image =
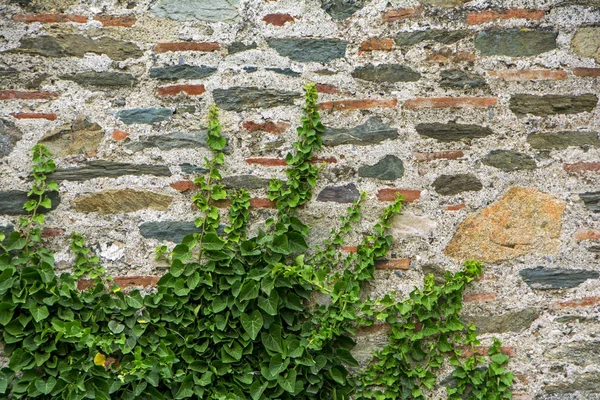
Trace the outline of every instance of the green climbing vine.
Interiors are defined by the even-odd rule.
[[[505,370],[509,358],[500,352],[497,340],[489,351],[489,359],[477,355],[475,327],[465,325],[460,319],[463,289],[481,273],[482,264],[468,261],[462,271],[446,274],[444,283],[438,286],[431,276],[426,277],[423,289],[415,289],[407,299],[393,293],[377,299],[364,299],[363,286],[374,278],[375,262],[387,254],[393,239],[385,233],[402,207],[401,196],[389,205],[353,254],[340,252],[345,236],[359,219],[365,193],[350,207],[328,239],[312,253],[305,242],[310,230],[295,211],[311,199],[320,168],[312,163],[314,152],[320,150],[323,128],[317,108],[316,86],[307,84],[304,111],[293,152],[287,155],[287,181],[271,180],[268,198],[276,202],[278,212],[252,238],[247,235],[250,201],[247,191],[226,191],[220,181],[226,143],[215,106],[209,110],[207,144],[212,154],[204,160],[208,173],[195,181],[199,189],[193,200],[201,215],[196,221],[199,232],[187,236],[169,252],[167,245],[157,247],[157,256],[169,261],[170,271],[160,279],[155,292],[143,294],[136,290],[126,293],[114,286],[80,234],[72,234],[71,247],[75,260],[72,274],[55,275],[53,254],[45,248],[40,233],[45,217],[39,212],[52,206],[46,193],[59,188],[46,177],[56,168],[44,146],[33,147],[33,188],[16,232],[0,237],[0,330],[8,363],[0,372],[0,396],[11,399],[254,399],[424,399],[438,381],[438,374],[445,364],[454,368],[447,390],[448,398],[511,399],[512,374]],[[362,368],[352,355],[355,330],[376,324],[389,325],[390,341]],[[228,220],[223,222],[215,202],[229,200]],[[90,287],[79,291],[75,285],[80,277],[89,278]],[[329,299],[322,304],[314,301],[315,292]],[[460,351],[468,348],[473,355],[463,358]]]

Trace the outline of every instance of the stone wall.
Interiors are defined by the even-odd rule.
[[[319,160],[325,163],[314,200],[303,211],[318,241],[363,189],[368,193],[364,218],[344,249],[349,252],[398,191],[408,199],[404,214],[394,222],[394,251],[378,265],[377,280],[369,290],[374,295],[393,290],[405,295],[427,274],[459,269],[461,260],[475,258],[486,262],[485,276],[466,292],[464,317],[476,323],[486,346],[494,335],[502,339],[516,377],[515,399],[587,399],[600,397],[599,319],[600,195],[600,1],[594,0],[90,0],[6,0],[0,4],[0,229],[9,232],[17,221],[29,184],[31,146],[45,142],[57,161],[60,192],[44,233],[62,271],[69,267],[68,236],[81,231],[122,286],[152,286],[167,267],[154,260],[153,249],[162,241],[175,241],[195,230],[193,222],[198,213],[190,206],[194,177],[204,172],[206,110],[214,102],[220,109],[229,152],[223,174],[228,187],[245,187],[252,193],[253,221],[258,223],[274,213],[265,191],[270,177],[285,178],[283,157],[291,148],[302,101],[302,85],[317,82],[326,134]],[[385,338],[386,327],[360,332],[356,354],[362,357]]]

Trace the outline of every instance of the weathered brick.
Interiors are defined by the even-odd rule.
[[[357,246],[345,246],[341,248],[343,251],[351,253],[356,253],[357,251]]]
[[[394,201],[397,194],[403,195],[405,202],[410,203],[419,199],[421,192],[420,190],[409,190],[389,188],[383,188],[378,190],[377,197],[378,201]]]
[[[118,27],[132,27],[138,21],[134,15],[101,15],[93,18],[97,21],[101,22],[103,26]]]
[[[283,133],[288,129],[290,125],[288,123],[280,121],[281,122],[267,121],[262,123],[258,123],[253,121],[245,121],[241,124],[243,128],[251,132],[260,131],[275,134],[279,134]]]
[[[206,52],[210,52],[215,51],[220,49],[220,45],[215,42],[172,42],[170,43],[157,43],[154,48],[154,52],[159,53],[172,52],[185,51]]]
[[[20,113],[11,113],[10,115],[17,119],[44,119],[48,120],[53,121],[57,119],[57,114],[53,113],[34,113],[22,112]]]
[[[52,99],[58,97],[57,93],[45,91],[29,91],[7,90],[0,90],[0,100],[41,100]]]
[[[65,14],[15,14],[12,19],[15,21],[29,23],[39,22],[44,23],[63,23],[67,22],[86,23],[89,19],[85,16],[79,15]]]
[[[319,110],[337,111],[356,110],[360,110],[374,108],[393,108],[397,106],[398,101],[395,99],[384,99],[380,100],[374,99],[368,99],[364,100],[341,100],[335,101],[323,102],[319,104]]]
[[[266,166],[287,166],[285,159],[281,158],[254,157],[252,158],[247,158],[246,163],[250,164],[254,164]],[[334,157],[321,158],[319,157],[314,157],[311,161],[313,163],[336,163],[337,159]]]
[[[413,8],[406,8],[391,10],[386,11],[382,13],[382,18],[383,22],[389,23],[398,21],[403,20],[408,18],[420,16],[422,14],[423,8],[421,7],[415,7]]]
[[[375,263],[375,268],[378,270],[410,270],[411,260],[410,258],[403,258],[401,259],[391,259],[377,260]]]
[[[181,192],[190,191],[194,191],[198,190],[199,187],[192,181],[188,180],[181,180],[170,184],[169,186],[176,190]]]
[[[572,71],[575,76],[582,77],[596,77],[600,76],[600,68],[574,68]]]
[[[466,204],[464,203],[460,203],[462,204],[451,205],[446,207],[446,210],[449,211],[457,211],[462,209],[466,207]]]
[[[206,90],[204,85],[197,85],[184,84],[180,85],[165,86],[157,88],[157,94],[160,96],[173,96],[183,92],[190,96],[195,96],[203,94]]]
[[[488,75],[510,81],[544,80],[562,80],[566,79],[567,75],[566,71],[562,70],[533,69],[525,70],[511,70],[489,71]]]
[[[600,229],[580,229],[575,232],[574,236],[573,236],[575,240],[579,241],[588,240],[593,240],[600,239]]]
[[[460,349],[462,353],[460,354],[464,357],[471,357],[475,354],[481,356],[488,356],[490,347],[488,346],[475,346],[474,349],[468,348],[470,347],[465,347]],[[515,347],[505,346],[501,346],[499,349],[501,353],[510,356],[515,356],[516,352]]]
[[[316,84],[316,88],[318,93],[331,94],[340,94],[341,92],[336,86],[329,84]]]
[[[497,98],[493,97],[442,97],[438,98],[418,98],[407,100],[404,104],[403,108],[414,110],[414,109],[437,108],[476,108],[489,107],[495,105],[497,102]]]
[[[582,297],[584,298],[566,301],[557,303],[558,308],[578,308],[582,307],[595,306],[600,304],[600,297]]]
[[[391,51],[395,40],[388,38],[372,38],[366,40],[361,43],[359,50],[359,55],[363,52],[378,51],[376,50],[385,51]]]
[[[455,160],[460,158],[464,156],[464,152],[461,150],[446,150],[448,151],[428,152],[413,152],[412,154],[416,162],[425,162],[439,160]]]
[[[66,232],[65,229],[61,228],[51,228],[47,227],[43,229],[41,234],[42,238],[47,238],[64,236]]]
[[[470,293],[465,293],[463,296],[463,302],[467,303],[470,302],[485,302],[492,301],[496,300],[496,293],[490,292],[472,292]]]
[[[268,14],[264,16],[262,20],[268,24],[276,26],[283,26],[288,22],[294,23],[295,21],[294,17],[292,15],[285,13],[275,13],[273,14]]]
[[[116,285],[123,289],[130,287],[140,287],[155,286],[160,279],[160,277],[154,276],[129,276],[127,277],[114,277],[112,284]],[[94,284],[93,280],[89,279],[80,279],[77,283],[77,288],[80,290],[85,290],[85,289],[93,286]]]
[[[118,141],[124,140],[124,139],[130,135],[129,133],[121,130],[115,129],[112,134],[112,136],[113,140]]]
[[[457,51],[451,48],[446,47],[439,50],[431,50],[427,51],[427,55],[426,60],[431,63],[441,64],[454,63],[470,63],[475,62],[476,58],[476,54],[472,52],[462,51]]]
[[[253,208],[266,208],[275,209],[276,205],[274,201],[272,201],[267,198],[251,198],[250,201],[250,206]]]
[[[546,11],[542,10],[520,9],[507,9],[496,11],[490,10],[474,13],[467,14],[466,19],[467,24],[472,25],[482,24],[501,19],[523,19],[538,20],[544,17]]]
[[[600,162],[578,162],[576,163],[569,163],[564,165],[564,170],[568,172],[579,173],[591,172],[600,173]]]

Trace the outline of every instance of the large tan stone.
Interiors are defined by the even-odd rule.
[[[73,208],[79,212],[97,212],[103,214],[123,213],[132,212],[147,208],[164,211],[168,208],[172,201],[172,197],[148,191],[138,191],[130,189],[122,190],[110,190],[104,191],[87,196],[79,198],[73,201]]]
[[[572,41],[572,48],[575,53],[582,56],[592,58],[599,62],[600,62],[600,27],[583,27],[578,29]]]
[[[511,259],[527,254],[554,254],[559,250],[562,218],[565,207],[565,202],[533,188],[524,188],[514,187],[507,192],[502,199],[484,209],[478,214],[468,217],[459,227],[455,235],[446,248],[444,254],[457,259],[462,260],[472,259],[485,262],[493,262]]]
[[[104,136],[104,133],[101,126],[88,120],[81,115],[75,120],[45,134],[40,143],[45,144],[53,157],[64,157],[70,155],[82,154],[88,157],[92,157],[96,155],[97,149]]]

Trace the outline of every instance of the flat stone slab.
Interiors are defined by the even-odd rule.
[[[237,9],[240,4],[240,0],[158,0],[152,8],[154,16],[162,18],[167,18],[178,21],[205,21],[218,22],[216,21],[226,22],[235,20],[239,17]]]
[[[500,55],[515,57],[522,57],[538,55],[556,48],[556,39],[559,32],[544,30],[507,29],[509,30],[492,30],[480,32],[475,39],[475,47],[483,56]]]
[[[493,333],[516,332],[520,332],[530,327],[533,322],[540,316],[540,311],[536,308],[524,308],[526,309],[509,311],[499,315],[487,315],[483,313],[473,314],[468,314],[464,315],[464,321],[467,323],[472,323],[476,325],[478,333],[482,334]]]
[[[122,190],[108,190],[77,198],[73,202],[73,209],[78,212],[96,212],[102,214],[112,214],[133,212],[144,209],[151,209],[165,211],[172,202],[172,197],[165,195],[148,191],[141,191],[130,189],[124,189]]]
[[[172,116],[173,112],[171,109],[165,108],[137,108],[133,109],[128,109],[117,112],[116,117],[126,124],[150,124],[158,122],[170,120]]]
[[[372,116],[364,123],[352,128],[332,128],[326,127],[322,135],[323,144],[327,146],[333,146],[346,144],[363,145],[369,145],[379,143],[388,139],[396,139],[399,135],[397,129],[393,128],[385,123],[378,117]]]
[[[531,170],[537,168],[537,165],[533,157],[523,153],[506,150],[493,150],[482,159],[482,164],[494,167],[506,172],[510,172],[520,170]]]
[[[525,283],[533,289],[542,290],[548,290],[577,287],[582,283],[589,279],[598,279],[600,276],[600,272],[581,269],[553,268],[547,268],[540,266],[533,268],[522,269],[519,273]]]
[[[0,215],[24,215],[28,213],[23,208],[24,203],[31,199],[31,198],[27,196],[28,191],[12,190],[0,191]],[[49,210],[42,207],[39,208],[38,213],[44,214],[55,209],[60,203],[60,197],[58,192],[48,192],[47,197],[51,199],[52,206]]]
[[[358,176],[363,177],[392,181],[401,178],[404,174],[404,166],[402,160],[393,155],[387,155],[374,165],[367,165],[359,167],[358,172]]]
[[[139,176],[143,175],[166,176],[172,176],[168,166],[160,165],[134,164],[122,163],[100,160],[87,163],[85,166],[65,169],[59,169],[54,173],[48,176],[51,180],[60,181],[66,180],[71,181],[82,181],[102,177],[106,177],[110,178],[131,175]]]
[[[346,52],[347,42],[337,39],[322,39],[300,38],[290,38],[286,39],[268,39],[267,44],[283,57],[287,57],[294,61],[303,62],[310,62],[327,63],[336,59],[343,58]]]
[[[185,236],[194,233],[201,233],[203,229],[196,227],[195,222],[181,221],[162,221],[158,222],[145,222],[139,225],[139,229],[142,236],[162,241],[168,241],[176,243],[180,243]]]
[[[300,93],[273,89],[262,89],[255,87],[232,87],[227,89],[215,89],[212,94],[216,105],[222,110],[239,112],[247,110],[249,108],[270,108],[285,105],[293,105],[296,99],[300,99]]]
[[[538,116],[545,116],[559,114],[575,114],[585,112],[591,112],[596,106],[598,102],[598,97],[594,94],[589,93],[580,95],[542,95],[542,96],[526,94],[513,94],[509,103],[510,110],[517,115],[521,115],[530,114]]]
[[[585,146],[598,147],[600,146],[599,132],[564,131],[562,132],[554,132],[530,134],[527,137],[527,141],[532,148],[542,150],[564,150],[570,147],[581,147]]]
[[[149,74],[151,78],[162,80],[191,79],[202,79],[211,75],[217,71],[217,68],[213,67],[205,66],[179,65],[170,65],[172,66],[157,67],[149,69]]]
[[[327,202],[346,203],[351,203],[360,198],[360,193],[353,182],[343,186],[330,186],[326,187],[319,193],[317,197],[317,201]]]
[[[100,143],[104,138],[104,132],[101,126],[88,120],[85,116],[80,116],[75,120],[61,126],[47,133],[40,139],[39,143],[46,145],[52,156],[57,157],[64,157],[70,155],[84,154],[89,157],[95,156]]]
[[[591,192],[583,193],[579,194],[580,199],[584,202],[585,207],[586,207],[591,211],[596,213],[600,212],[600,191],[598,192]]]
[[[8,156],[12,151],[17,141],[21,139],[23,134],[21,130],[12,122],[6,119],[0,118],[0,158]]]
[[[452,122],[447,123],[426,123],[418,124],[414,127],[420,135],[426,137],[435,139],[441,142],[448,142],[457,141],[487,137],[495,133],[489,127],[485,127],[469,124],[459,124]]]

